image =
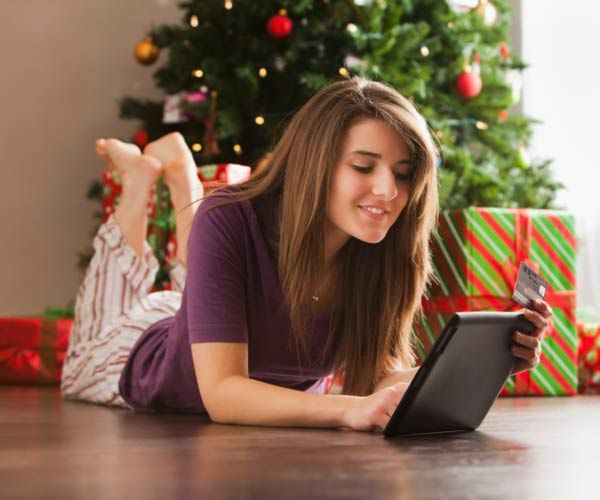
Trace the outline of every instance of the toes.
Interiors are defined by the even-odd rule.
[[[147,163],[154,168],[161,169],[162,169],[162,162],[157,158],[153,156],[147,154],[143,154],[142,156]]]
[[[96,140],[95,145],[96,152],[99,154],[106,154],[106,140],[102,138]]]
[[[186,144],[185,140],[183,136],[180,132],[175,131],[170,133],[165,136],[165,139],[170,140],[168,141],[175,142],[181,144]]]
[[[106,147],[106,140],[104,139],[98,139],[95,144],[95,149],[96,153],[103,161],[108,162],[110,167],[111,160]]]
[[[141,154],[139,147],[133,144],[124,142],[114,138],[108,138],[103,142],[104,149],[108,155],[113,156],[137,156]]]
[[[144,148],[144,152],[160,158],[165,164],[171,160],[191,153],[182,134],[178,132],[172,132],[150,143]]]

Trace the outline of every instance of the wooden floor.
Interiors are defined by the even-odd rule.
[[[327,430],[265,428],[217,425],[200,416],[169,414],[139,414],[87,404],[62,401],[57,388],[0,387],[0,499],[36,498],[77,499],[121,499],[290,498],[427,498],[454,499],[477,498],[527,499],[600,498],[600,397],[499,399],[477,432],[387,440],[376,434]]]

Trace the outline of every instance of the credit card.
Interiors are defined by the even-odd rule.
[[[531,309],[532,300],[543,300],[547,289],[547,282],[542,278],[529,266],[525,262],[521,262],[519,269],[518,274],[513,293],[513,299],[524,307]]]

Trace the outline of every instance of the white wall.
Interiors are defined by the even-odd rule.
[[[91,243],[92,214],[98,203],[88,201],[85,196],[90,182],[99,176],[103,166],[94,155],[94,139],[100,136],[115,135],[128,139],[135,130],[135,123],[119,120],[117,100],[125,95],[152,97],[158,95],[151,77],[156,66],[142,67],[133,58],[133,48],[153,24],[178,23],[181,13],[174,0],[83,1],[79,0],[21,0],[3,3],[0,18],[0,43],[2,114],[0,125],[1,180],[0,185],[0,283],[0,315],[39,314],[46,305],[62,306],[74,297],[83,274],[76,268],[76,253]]]
[[[535,127],[535,133],[529,152],[531,157],[553,158],[555,175],[568,187],[560,195],[557,201],[576,214],[579,244],[577,276],[579,305],[600,309],[600,142],[598,135],[600,115],[600,68],[598,52],[600,45],[600,2],[593,0],[572,0],[568,2],[541,0],[521,0],[521,42],[523,59],[531,65],[525,72],[523,101],[522,106],[525,114],[541,120],[543,124]]]

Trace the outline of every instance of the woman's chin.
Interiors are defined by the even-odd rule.
[[[377,244],[381,242],[385,237],[388,232],[361,232],[354,235],[355,238],[365,243],[372,244]]]

